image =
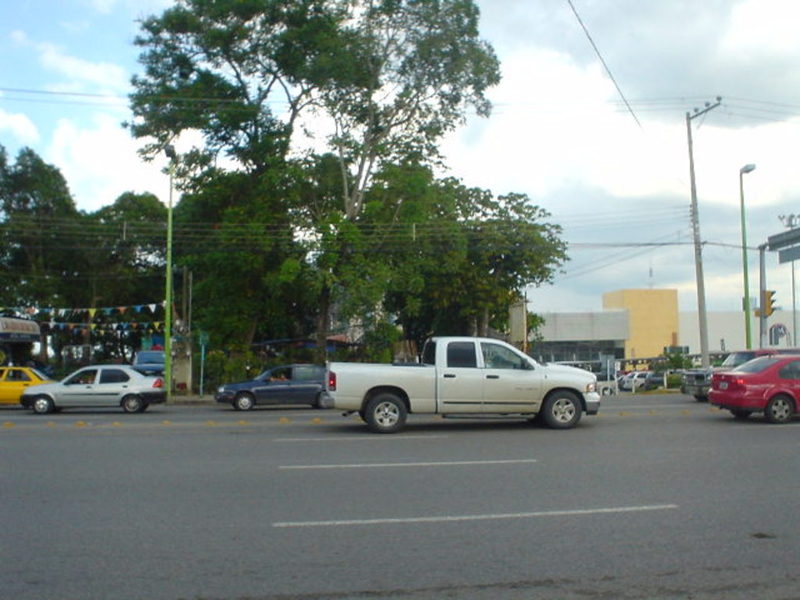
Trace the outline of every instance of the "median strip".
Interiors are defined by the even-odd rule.
[[[585,516],[671,510],[678,509],[678,504],[664,504],[662,505],[653,505],[603,508],[568,510],[476,515],[425,517],[393,518],[375,519],[285,522],[276,522],[271,525],[278,528],[328,527],[370,525],[433,523],[519,519],[572,516]]]

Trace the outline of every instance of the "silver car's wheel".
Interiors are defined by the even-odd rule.
[[[144,405],[140,397],[135,395],[128,395],[123,398],[122,403],[122,407],[125,413],[134,413],[141,412],[144,406]]]
[[[236,410],[245,411],[252,409],[255,403],[252,394],[243,393],[236,396],[233,405]]]
[[[45,396],[38,396],[33,400],[32,407],[34,412],[38,414],[48,414],[54,410],[54,405],[51,399]]]
[[[407,411],[405,404],[400,398],[393,394],[389,393],[382,393],[371,399],[368,403],[365,412],[365,419],[370,430],[379,433],[393,433],[402,429],[406,421]]]
[[[768,403],[765,410],[765,418],[771,423],[782,424],[790,421],[794,413],[794,402],[787,396],[779,395],[772,398]]]
[[[573,392],[565,391],[556,391],[546,399],[543,410],[544,414],[544,420],[549,427],[556,429],[565,429],[573,427],[577,424],[581,417],[582,411],[580,402]]]

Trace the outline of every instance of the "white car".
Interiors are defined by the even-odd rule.
[[[120,407],[127,413],[143,412],[150,404],[163,403],[166,399],[166,389],[162,377],[146,375],[129,366],[123,365],[98,365],[81,368],[60,382],[36,385],[26,388],[22,395],[20,402],[24,408],[29,408],[40,415],[64,408],[83,408]]]
[[[632,391],[643,387],[649,372],[650,371],[633,371],[622,378],[619,384],[619,388],[624,391]]]

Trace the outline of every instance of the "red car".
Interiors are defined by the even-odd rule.
[[[763,412],[767,421],[774,423],[786,423],[792,420],[800,401],[800,355],[776,355],[758,357],[730,371],[713,373],[709,400],[711,404],[728,410],[737,418],[742,419],[749,417],[753,412]]]

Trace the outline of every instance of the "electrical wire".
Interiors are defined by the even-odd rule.
[[[574,5],[572,0],[567,0],[568,3],[577,20],[580,25],[607,73],[614,85],[619,95],[625,104],[629,112],[641,130],[642,126],[638,118],[626,98],[600,51],[593,39],[588,29],[585,25]]]

